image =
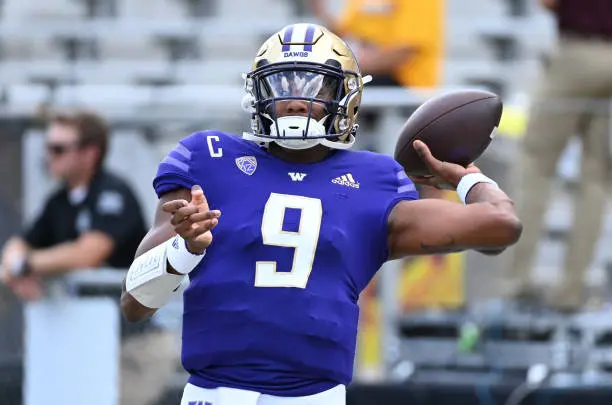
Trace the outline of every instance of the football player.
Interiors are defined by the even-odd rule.
[[[257,52],[252,71],[246,75],[244,107],[251,115],[251,129],[241,137],[217,131],[201,131],[185,138],[163,159],[153,182],[159,201],[154,225],[142,242],[127,276],[121,304],[125,317],[137,322],[165,304],[186,276],[191,281],[184,295],[182,363],[190,375],[181,404],[244,405],[344,405],[345,387],[352,379],[358,320],[358,296],[385,261],[412,255],[453,252],[469,249],[499,251],[517,241],[522,230],[509,197],[475,167],[463,167],[434,159],[426,145],[417,141],[416,148],[435,176],[418,182],[455,187],[465,205],[438,199],[418,200],[415,185],[391,156],[349,149],[354,143],[364,81],[352,51],[340,38],[319,25],[293,24],[270,37]]]

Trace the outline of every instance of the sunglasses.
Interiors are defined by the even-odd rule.
[[[53,156],[60,156],[70,151],[78,148],[79,146],[78,144],[74,144],[48,143],[46,146],[47,153]]]

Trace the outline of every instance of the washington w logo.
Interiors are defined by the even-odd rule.
[[[298,173],[290,172],[288,173],[293,182],[299,181],[303,181],[307,174],[303,173]]]

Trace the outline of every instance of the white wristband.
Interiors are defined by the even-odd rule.
[[[457,186],[456,190],[459,197],[465,205],[467,196],[470,191],[476,184],[481,183],[487,183],[497,188],[499,188],[496,182],[489,178],[485,175],[481,173],[470,173],[463,176]]]
[[[173,269],[182,274],[188,274],[197,266],[205,255],[205,250],[201,255],[194,254],[188,251],[186,245],[185,240],[178,235],[166,242],[166,255],[168,263],[171,265]]]

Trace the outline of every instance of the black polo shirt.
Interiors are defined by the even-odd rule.
[[[136,197],[126,182],[117,176],[102,170],[94,178],[80,201],[71,200],[68,189],[64,187],[60,189],[48,198],[42,212],[26,232],[23,237],[32,248],[46,248],[62,243],[76,240],[82,234],[89,231],[98,231],[107,234],[114,242],[114,249],[105,266],[125,269],[130,265],[134,258],[135,251],[144,236],[147,232],[141,207]]]
[[[82,234],[89,231],[97,231],[107,234],[114,242],[114,249],[107,261],[103,266],[125,271],[131,265],[137,248],[147,231],[141,207],[135,195],[127,183],[119,177],[103,170],[95,176],[87,189],[82,192],[80,198],[75,198],[76,191],[71,194],[65,186],[48,197],[42,212],[22,236],[31,247],[40,249],[75,240]],[[119,299],[121,287],[114,288],[90,287],[80,289],[77,293],[82,296],[95,296],[104,295]],[[121,330],[124,337],[150,328],[152,324],[148,321],[137,324],[129,324],[123,321]]]

